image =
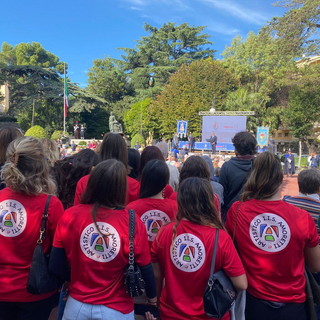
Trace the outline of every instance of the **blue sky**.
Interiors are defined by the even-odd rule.
[[[134,48],[138,39],[143,36],[147,35],[143,27],[145,22],[159,28],[165,22],[173,22],[177,24],[186,23],[195,26],[206,26],[204,32],[210,35],[210,39],[213,43],[212,48],[217,50],[216,58],[220,58],[220,54],[236,35],[246,36],[249,31],[257,31],[269,20],[275,16],[282,16],[284,9],[272,6],[274,0],[86,0],[62,0],[46,1],[34,0],[30,1],[22,0],[11,0],[1,3],[0,35],[0,41],[15,45],[21,42],[40,42],[45,49],[53,53],[69,65],[69,76],[72,81],[86,87],[88,69],[93,66],[93,60],[107,56],[114,58],[120,58],[123,51],[116,49],[123,47]]]

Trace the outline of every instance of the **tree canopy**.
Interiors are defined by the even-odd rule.
[[[195,61],[188,65],[181,66],[176,73],[171,76],[168,83],[160,94],[151,104],[149,110],[149,114],[156,121],[155,133],[162,134],[166,137],[171,137],[176,128],[176,120],[189,120],[189,130],[193,132],[195,136],[199,136],[200,132],[200,120],[199,111],[209,110],[214,98],[215,100],[215,105],[219,110],[223,109],[228,92],[236,89],[239,83],[228,69],[224,67],[222,63],[209,58],[204,60]]]
[[[43,48],[40,43],[35,42],[29,43],[20,43],[15,46],[13,46],[3,41],[2,48],[0,54],[0,66],[12,66],[16,65],[25,66],[36,66],[44,68],[48,68],[53,69],[61,74],[63,73],[64,69],[64,62],[61,62],[57,56]]]
[[[282,17],[275,17],[261,30],[273,35],[275,39],[279,39],[282,43],[287,52],[296,57],[302,57],[303,54],[309,55],[320,54],[320,39],[319,35],[320,27],[320,8],[318,0],[288,0],[286,1],[279,1],[277,4],[285,7],[289,9]]]
[[[138,43],[135,49],[123,48],[119,48],[125,51],[125,55],[121,56],[124,60],[124,69],[129,72],[134,84],[135,88],[140,89],[144,89],[148,88],[150,76],[152,76],[156,85],[162,85],[167,82],[169,76],[179,68],[182,64],[188,64],[195,60],[203,59],[209,57],[213,57],[215,50],[205,47],[212,44],[208,39],[210,35],[201,33],[206,28],[202,26],[194,27],[186,23],[177,26],[173,23],[166,23],[161,28],[157,28],[145,23],[145,30],[151,34],[141,38]]]

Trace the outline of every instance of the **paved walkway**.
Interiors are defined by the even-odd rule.
[[[285,176],[283,182],[282,186],[282,190],[281,194],[283,198],[284,195],[289,195],[293,196],[298,195],[299,190],[298,187],[297,179],[297,175],[296,174],[293,176],[288,176],[290,177]]]

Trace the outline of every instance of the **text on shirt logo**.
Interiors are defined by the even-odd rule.
[[[290,241],[291,235],[290,229],[288,223],[281,217],[275,214],[269,213],[264,213],[255,217],[251,222],[249,231],[252,242],[259,248],[264,251],[271,252],[278,252],[286,248],[286,247]]]
[[[27,220],[27,216],[26,211],[24,207],[19,201],[13,200],[8,199],[0,203],[0,234],[6,237],[15,237],[21,234],[24,230],[26,226]]]
[[[194,272],[200,269],[204,263],[206,255],[204,246],[202,242],[199,238],[194,235],[188,233],[184,233],[179,235],[175,238],[172,246],[171,247],[170,254],[172,262],[178,269],[187,272]]]
[[[119,252],[120,248],[120,237],[116,229],[111,225],[107,223],[101,222],[97,222],[100,231],[103,235],[100,234],[93,223],[87,226],[83,231],[80,238],[80,246],[85,256],[93,260],[100,262],[110,262],[116,257]]]
[[[158,210],[150,210],[146,212],[140,217],[140,218],[145,225],[147,231],[148,237],[148,241],[154,241],[156,235],[161,227],[171,221],[169,217],[165,212]]]

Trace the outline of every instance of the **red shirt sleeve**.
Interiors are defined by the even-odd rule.
[[[241,202],[237,201],[231,206],[227,213],[227,216],[225,226],[230,236],[233,237],[234,230],[235,226],[234,216],[235,210],[237,210],[238,207],[240,203]]]
[[[53,245],[54,247],[59,248],[64,248],[63,240],[66,238],[66,233],[67,235],[68,230],[70,230],[69,226],[70,224],[70,219],[69,210],[66,210],[65,212],[59,221],[57,227],[54,238]]]
[[[57,197],[53,196],[50,200],[50,202],[48,210],[48,232],[51,239],[53,239],[58,222],[62,216],[64,211],[64,210],[63,206],[61,202]]]
[[[172,187],[168,184],[167,184],[164,189],[164,198],[170,198],[171,195],[174,191]]]
[[[242,263],[231,238],[227,233],[222,230],[220,230],[221,240],[221,245],[222,243],[221,248],[224,250],[220,250],[223,252],[222,263],[222,267],[226,274],[230,277],[236,277],[245,274],[245,271]],[[220,243],[220,238],[219,241]]]

